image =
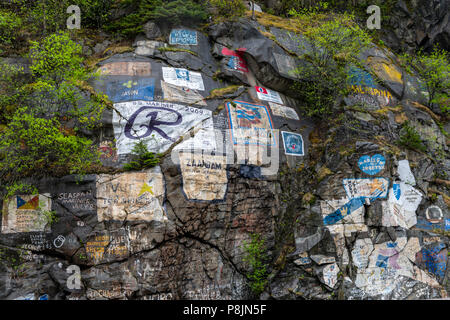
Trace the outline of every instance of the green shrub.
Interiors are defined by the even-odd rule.
[[[133,146],[132,153],[137,159],[129,163],[124,165],[123,169],[127,171],[136,170],[141,170],[145,168],[150,168],[154,167],[159,164],[160,160],[159,155],[156,155],[148,150],[147,145],[142,141],[140,141]]]
[[[11,12],[4,10],[0,10],[0,53],[2,53],[2,47],[4,48],[7,46],[14,46],[17,36],[17,35],[21,28],[23,23],[21,18],[17,15]]]
[[[251,242],[245,242],[243,247],[245,254],[243,260],[244,262],[248,263],[250,270],[247,276],[250,281],[250,286],[254,294],[258,295],[263,292],[264,289],[267,284],[268,271],[267,269],[268,265],[264,263],[267,259],[267,256],[265,252],[265,242],[259,234],[251,234]]]
[[[294,89],[298,92],[303,102],[304,110],[308,116],[325,117],[331,114],[336,103],[340,97],[348,95],[351,89],[349,78],[348,65],[352,64],[361,66],[358,56],[362,49],[370,44],[371,40],[370,36],[355,24],[351,15],[340,15],[331,20],[327,21],[319,25],[308,28],[304,34],[309,41],[310,48],[302,47],[304,54],[300,57],[306,62],[294,71],[297,75],[306,80],[294,85]],[[315,19],[315,13],[308,13],[306,17],[302,14],[294,12],[298,19]]]
[[[449,101],[450,89],[450,70],[449,55],[447,51],[435,48],[431,53],[427,54],[420,51],[415,55],[404,54],[401,56],[401,60],[409,73],[418,73],[420,77],[424,80],[426,86],[429,94],[429,107],[434,103],[439,104],[441,110],[444,114],[448,114],[450,111]]]
[[[31,61],[31,76],[26,79],[20,77],[20,71],[6,65],[1,65],[0,69],[13,71],[9,75],[0,74],[0,94],[1,120],[4,124],[0,138],[0,185],[5,188],[8,195],[28,187],[22,183],[24,177],[39,177],[44,175],[83,174],[94,164],[99,164],[99,153],[93,150],[92,141],[78,134],[80,128],[94,128],[98,123],[105,105],[96,95],[86,91],[86,80],[92,76],[83,66],[80,46],[74,43],[67,33],[51,34],[38,42],[32,42],[30,53]],[[14,78],[14,85],[7,84]]]
[[[28,105],[33,105],[34,109],[44,114],[49,111],[56,115],[64,116],[70,119],[76,119],[79,123],[86,127],[90,127],[97,123],[105,106],[102,102],[95,98],[87,99],[85,96],[85,92],[86,81],[97,75],[87,72],[83,64],[82,49],[80,45],[72,41],[67,31],[50,35],[38,42],[31,41],[30,57],[33,64],[30,67],[33,77],[34,82],[23,88],[29,98]]]
[[[399,144],[407,148],[415,150],[419,150],[425,153],[426,149],[426,148],[422,142],[422,140],[419,134],[415,129],[415,128],[410,125],[408,121],[406,121],[403,125],[400,134],[400,138],[398,141]]]
[[[48,119],[35,116],[31,108],[24,107],[20,107],[15,112],[7,126],[3,131],[0,141],[0,179],[4,184],[13,185],[19,181],[22,177],[33,176],[41,176],[46,174],[65,173],[73,174],[84,173],[98,159],[98,155],[91,150],[92,141],[85,138],[72,135],[66,135],[62,129],[61,123],[56,118]]]
[[[221,16],[228,18],[233,17],[238,17],[243,16],[246,10],[246,8],[242,1],[243,0],[209,0],[210,4],[217,9],[217,13]]]

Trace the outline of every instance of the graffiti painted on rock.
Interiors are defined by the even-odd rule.
[[[201,73],[193,72],[186,69],[177,68],[163,67],[162,69],[164,81],[170,84],[191,89],[196,90],[204,91],[205,89]]]
[[[118,154],[130,154],[135,144],[140,141],[145,141],[150,152],[161,153],[169,149],[177,140],[191,129],[197,126],[207,119],[212,117],[212,112],[205,109],[198,109],[193,107],[159,102],[134,101],[114,105],[113,119],[114,131],[118,150]]]
[[[194,104],[199,105],[206,106],[207,104],[203,96],[196,91],[187,87],[181,87],[164,82],[166,81],[161,81],[161,85],[163,93],[164,101],[175,102],[180,102],[191,105]]]
[[[180,164],[183,180],[183,191],[187,198],[191,200],[203,200],[207,201],[218,200],[223,200],[225,197],[228,182],[226,166],[226,157],[218,155],[210,155],[199,153],[192,153],[182,152],[180,155]]]
[[[171,31],[170,36],[169,43],[172,45],[196,45],[198,44],[197,39],[197,31],[182,29],[175,29]]]
[[[303,140],[301,135],[296,133],[282,131],[283,144],[285,149],[285,153],[286,155],[297,156],[304,156],[304,145]]]
[[[97,205],[98,221],[107,221],[112,220],[125,221],[163,221],[167,220],[163,206],[165,191],[163,176],[159,167],[155,167],[143,172],[137,172],[117,174],[113,175],[103,174],[99,175],[97,179]]]
[[[117,76],[121,75],[126,76],[151,76],[151,62],[111,62],[113,63],[108,63],[100,67],[98,71],[103,75],[108,75]]]
[[[439,223],[441,223],[443,220],[443,214],[441,208],[437,206],[431,206],[427,208],[426,213],[426,217],[428,221],[434,224]]]
[[[45,231],[49,232],[48,227],[49,220],[48,219],[48,214],[51,209],[51,199],[50,194],[38,194],[36,195],[18,195],[11,197],[3,203],[2,224],[2,233],[32,232],[41,231]]]
[[[262,87],[257,86],[255,87],[257,94],[258,98],[261,100],[268,101],[280,104],[283,104],[283,99],[282,101],[281,97],[278,92]]]
[[[398,172],[400,180],[404,182],[413,186],[416,184],[415,178],[411,170],[410,165],[408,160],[400,160],[398,163]]]
[[[379,154],[376,154],[372,156],[372,157],[367,155],[360,157],[358,161],[358,165],[361,170],[365,173],[369,175],[374,175],[384,170],[385,164],[386,162],[385,157]]]
[[[287,107],[283,105],[271,102],[269,102],[269,105],[273,115],[295,120],[299,120],[299,118],[296,112],[293,108]]]
[[[235,51],[224,47],[221,52],[223,56],[229,57],[228,64],[227,62],[227,67],[228,69],[233,71],[237,71],[241,73],[248,73],[249,71],[246,63],[243,57],[243,52],[247,51],[246,50],[245,48],[241,48]]]
[[[393,188],[390,189],[388,201],[382,203],[383,212],[382,219],[382,225],[387,227],[394,226],[398,226],[409,229],[417,223],[416,211],[422,200],[422,194],[410,185],[400,181],[399,185],[399,191],[395,192]]]
[[[351,179],[344,179],[343,182],[345,191],[347,195],[350,199],[362,197],[372,199],[382,198],[386,198],[388,193],[389,180],[379,177],[381,178],[373,178]]]
[[[141,79],[125,81],[120,81],[116,80],[112,81],[108,81],[106,85],[106,93],[109,97],[111,101],[115,103],[128,101],[139,100],[154,101],[155,82],[155,78],[148,78],[146,79]]]
[[[262,105],[257,105],[239,101],[226,103],[230,127],[232,141],[235,144],[245,145],[250,144],[271,146],[275,146],[276,144],[273,133],[272,121],[266,106]]]

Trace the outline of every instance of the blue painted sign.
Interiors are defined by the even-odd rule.
[[[128,80],[130,81],[119,82],[115,81],[107,83],[106,93],[109,97],[111,101],[115,103],[122,102],[139,100],[154,101],[154,94],[155,82],[154,78],[146,78],[148,79]]]
[[[365,173],[369,175],[374,175],[378,173],[384,169],[386,161],[383,155],[377,154],[371,157],[367,155],[361,157],[358,161],[358,165],[361,170]]]
[[[450,219],[446,219],[445,222],[445,226],[444,223],[432,223],[426,219],[422,217],[418,217],[417,219],[417,223],[415,226],[415,228],[428,231],[432,231],[434,229],[443,230],[447,231],[450,230],[449,223],[450,225]]]
[[[304,147],[303,140],[301,135],[296,133],[286,132],[282,131],[282,136],[286,155],[300,156],[304,156]]]
[[[442,243],[430,249],[422,248],[423,259],[428,270],[430,272],[434,274],[442,279],[445,275],[446,268],[447,262],[447,251],[441,251],[445,248],[445,244]]]
[[[169,42],[172,45],[196,45],[198,44],[197,39],[197,31],[188,30],[182,29],[175,29],[171,31]]]
[[[43,294],[45,295],[40,296],[38,300],[49,300],[48,297],[49,299],[48,294]]]
[[[363,86],[373,88],[377,88],[376,84],[371,74],[366,71],[356,67],[351,67],[349,73],[349,80],[351,85],[359,86]]]
[[[338,222],[344,218],[345,216],[349,215],[363,206],[365,202],[365,198],[363,197],[357,197],[359,198],[354,198],[352,199],[340,208],[331,214],[327,215],[323,220],[324,225],[332,225]]]

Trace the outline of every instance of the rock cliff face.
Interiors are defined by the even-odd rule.
[[[346,107],[327,123],[318,123],[302,115],[302,102],[297,100],[292,84],[303,80],[291,72],[301,62],[299,44],[305,40],[281,28],[268,28],[255,21],[243,19],[213,25],[206,31],[180,25],[170,29],[153,24],[146,25],[146,35],[136,38],[131,52],[112,55],[98,64],[102,77],[91,85],[106,93],[115,105],[103,115],[103,129],[91,133],[102,154],[103,172],[78,178],[71,176],[34,181],[40,194],[15,196],[3,202],[0,242],[0,299],[192,299],[419,299],[446,298],[449,290],[447,268],[450,220],[447,176],[450,169],[448,142],[436,122],[445,119],[424,106],[427,94],[416,77],[401,69],[393,53],[375,46],[367,49],[361,59],[378,80],[363,70],[354,70],[357,77],[352,95],[343,98]],[[268,283],[263,293],[255,297],[249,286],[249,265],[244,262],[244,244],[256,233],[264,238],[269,267]],[[165,154],[159,166],[142,171],[123,172],[119,169],[130,160],[131,149],[138,140],[144,141],[151,151]],[[427,154],[403,149],[396,145],[405,120],[417,129],[427,148]],[[51,224],[42,218],[47,210],[56,212],[57,220]],[[105,42],[85,51],[100,51]]]

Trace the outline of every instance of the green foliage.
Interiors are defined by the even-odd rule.
[[[17,35],[22,26],[22,19],[17,15],[15,13],[4,10],[0,10],[0,53],[2,53],[2,47],[13,46],[17,37]]]
[[[71,0],[69,4],[79,5],[81,12],[81,27],[83,28],[87,27],[96,28],[101,28],[109,22],[114,5],[115,1],[113,0]]]
[[[250,281],[250,286],[253,292],[258,295],[263,291],[267,283],[268,271],[267,269],[268,265],[264,263],[267,259],[265,246],[265,242],[259,234],[251,234],[251,242],[245,242],[243,247],[245,254],[243,260],[245,262],[249,265],[250,271],[247,275]]]
[[[131,13],[120,19],[109,24],[107,30],[126,36],[131,36],[143,31],[143,25],[150,20],[172,24],[179,24],[186,21],[201,22],[207,19],[207,15],[203,1],[199,0],[139,0],[135,1],[131,0],[124,0],[121,5],[122,9],[130,11]]]
[[[243,16],[246,10],[246,8],[242,1],[243,0],[209,0],[210,4],[215,8],[216,8],[218,14],[223,17],[227,18],[238,17]]]
[[[348,95],[351,89],[349,78],[348,65],[352,64],[361,66],[358,56],[362,49],[370,44],[371,40],[370,36],[366,33],[353,22],[353,16],[349,15],[340,15],[317,26],[310,27],[304,34],[309,41],[310,47],[303,46],[301,48],[304,53],[301,58],[307,62],[294,71],[303,79],[307,79],[304,82],[295,84],[294,87],[300,95],[304,103],[304,110],[308,116],[325,117],[331,114],[339,97]],[[305,15],[292,11],[298,19],[305,19]],[[314,19],[315,13],[308,13],[306,19]]]
[[[435,103],[439,105],[443,114],[449,114],[450,112],[449,100],[450,90],[450,68],[449,55],[447,51],[435,48],[431,53],[427,54],[420,51],[416,55],[402,54],[401,59],[407,70],[411,73],[418,73],[425,83],[429,94],[429,106]]]
[[[82,52],[82,46],[72,41],[68,33],[61,32],[53,34],[45,38],[41,42],[32,41],[30,56],[32,63],[31,69],[33,76],[40,78],[46,82],[57,83],[62,81],[67,78],[72,78],[83,79],[82,76],[86,74],[82,64],[83,60],[81,56]]]
[[[91,128],[99,119],[105,107],[104,103],[100,100],[95,98],[89,99],[85,97],[84,87],[87,80],[96,76],[95,74],[87,72],[82,63],[83,59],[81,55],[82,49],[80,45],[71,40],[70,35],[66,32],[62,32],[50,35],[39,42],[31,42],[30,56],[32,63],[30,68],[35,82],[24,87],[23,91],[33,100],[28,103],[32,104],[35,110],[44,114],[50,111],[55,115],[64,116],[70,119],[74,119],[85,127]]]
[[[425,153],[426,149],[426,148],[423,144],[420,136],[413,126],[412,126],[406,121],[403,125],[400,134],[400,138],[398,141],[399,144],[405,147],[415,150],[419,150]]]
[[[127,171],[136,170],[141,170],[145,168],[150,168],[154,167],[160,163],[159,154],[155,155],[155,154],[149,151],[147,145],[143,141],[139,141],[133,146],[132,152],[136,157],[137,159],[129,163],[124,165],[123,169]]]
[[[71,174],[78,173],[84,173],[97,159],[97,155],[91,151],[92,141],[85,138],[79,137],[72,135],[66,135],[62,132],[60,123],[56,118],[48,119],[37,117],[33,114],[32,110],[26,107],[22,107],[17,109],[7,127],[2,133],[2,138],[0,141],[0,180],[9,185],[14,185],[21,177],[28,176],[48,174],[53,174],[57,172],[67,172]]]
[[[5,65],[0,65],[1,70],[11,71],[11,73],[0,75],[0,119],[4,124],[0,141],[0,185],[6,188],[7,195],[11,195],[30,186],[22,183],[24,177],[64,174],[84,174],[93,164],[98,163],[98,152],[93,151],[92,141],[77,134],[80,127],[93,128],[97,123],[105,106],[103,102],[85,92],[85,81],[92,76],[83,66],[80,46],[73,42],[67,33],[57,33],[44,38],[39,42],[32,42],[30,53],[31,61],[31,76],[24,80],[19,69]],[[15,85],[7,83],[13,80]]]

